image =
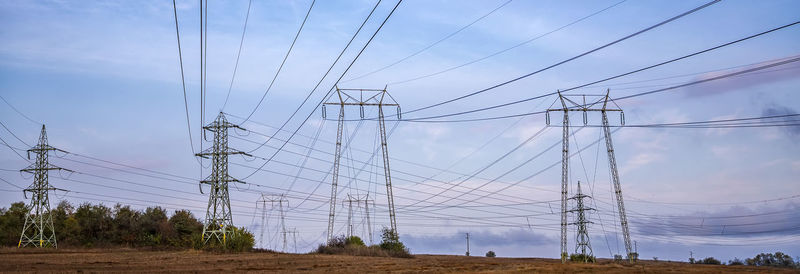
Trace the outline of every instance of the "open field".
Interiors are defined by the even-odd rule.
[[[384,272],[407,273],[432,272],[469,273],[490,272],[545,273],[558,272],[671,273],[775,272],[784,273],[797,273],[790,270],[764,267],[691,265],[684,263],[644,261],[634,265],[619,265],[605,260],[595,264],[572,264],[561,265],[559,260],[531,258],[496,258],[432,255],[417,255],[411,259],[342,256],[336,255],[257,253],[247,253],[227,254],[196,251],[142,251],[130,249],[58,250],[9,249],[0,249],[0,271],[5,272],[28,272],[33,271],[56,272],[137,272],[141,273],[162,272],[218,272],[222,271],[251,272],[340,272],[367,273]]]

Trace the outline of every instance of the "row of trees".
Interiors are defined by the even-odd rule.
[[[791,256],[782,252],[777,252],[773,253],[761,253],[752,258],[747,258],[743,260],[736,258],[728,262],[728,265],[738,265],[763,266],[793,268],[800,268],[800,261],[795,262]],[[693,264],[708,264],[715,265],[726,264],[712,257],[708,257],[703,259],[698,259],[690,258],[689,262]]]
[[[131,247],[194,248],[199,249],[204,248],[202,240],[203,224],[187,210],[177,210],[169,217],[166,210],[160,207],[150,207],[142,211],[118,204],[111,208],[104,205],[94,205],[87,203],[82,204],[76,208],[67,201],[61,201],[52,211],[53,222],[59,247],[113,247],[120,246]],[[0,245],[7,246],[17,246],[27,210],[25,203],[20,202],[12,204],[10,208],[0,208]],[[232,241],[228,241],[228,248],[240,251],[251,250],[254,243],[253,235],[245,230],[234,228],[234,236]]]

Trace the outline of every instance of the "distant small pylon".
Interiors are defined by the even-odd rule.
[[[578,181],[577,194],[569,199],[574,199],[576,202],[576,208],[569,212],[577,212],[577,221],[571,224],[578,226],[576,237],[576,253],[582,256],[583,262],[593,262],[593,253],[590,242],[590,239],[586,225],[593,222],[586,220],[585,211],[594,210],[593,208],[585,207],[583,198],[590,198],[590,196],[582,194],[580,183]]]

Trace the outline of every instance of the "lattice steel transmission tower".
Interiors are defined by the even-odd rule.
[[[214,137],[213,145],[204,151],[194,155],[206,159],[211,158],[212,162],[212,171],[206,179],[201,181],[199,186],[202,194],[202,185],[206,183],[210,187],[208,203],[202,238],[204,244],[208,244],[210,239],[214,239],[226,245],[227,237],[231,237],[232,230],[233,225],[229,194],[229,182],[245,183],[230,176],[228,172],[228,156],[238,154],[251,156],[244,152],[231,149],[228,145],[228,129],[235,128],[244,129],[227,121],[223,113],[221,111],[216,119],[202,129],[212,132]]]
[[[35,247],[50,247],[57,248],[57,243],[49,201],[49,191],[62,190],[51,186],[49,183],[49,170],[70,170],[58,167],[49,163],[49,151],[64,151],[49,145],[44,124],[42,127],[40,136],[37,144],[27,151],[29,160],[31,151],[36,154],[35,162],[20,171],[34,174],[34,182],[27,188],[23,190],[23,194],[31,193],[31,203],[28,209],[18,245],[18,247],[34,246]]]
[[[562,262],[566,262],[567,256],[567,239],[566,235],[567,219],[567,212],[566,205],[569,177],[569,139],[570,135],[569,128],[570,124],[569,119],[569,112],[581,112],[583,116],[583,121],[584,125],[588,124],[587,112],[597,112],[601,113],[602,119],[602,127],[607,150],[609,166],[611,174],[623,236],[624,243],[629,261],[632,262],[637,259],[637,255],[632,249],[628,225],[615,157],[608,118],[607,116],[608,112],[620,112],[620,117],[621,125],[624,125],[624,114],[619,107],[609,96],[609,91],[604,95],[564,95],[559,92],[558,93],[562,108],[550,109],[546,110],[546,123],[550,125],[550,112],[563,112],[563,117],[562,126],[563,130],[562,153],[562,181],[561,202],[562,206],[561,211],[561,254]],[[599,98],[587,104],[586,98]],[[570,98],[582,98],[581,104]]]
[[[353,204],[355,203],[357,209],[362,209],[361,205],[363,202],[363,213],[362,217],[365,217],[365,223],[366,227],[364,229],[368,234],[370,245],[373,241],[373,235],[370,216],[369,207],[370,202],[374,205],[374,200],[369,199],[369,193],[362,196],[360,195],[347,194],[347,199],[342,201],[343,205],[347,204],[348,208],[347,229],[347,237],[351,237],[355,235],[354,231],[355,229],[353,214]]]
[[[576,200],[576,208],[569,211],[577,214],[576,221],[572,224],[577,226],[576,239],[576,253],[582,255],[584,262],[594,261],[592,259],[594,255],[591,246],[588,232],[586,224],[594,223],[587,220],[584,212],[594,210],[593,208],[585,206],[584,201],[585,198],[591,198],[591,196],[583,194],[581,190],[580,182],[577,183],[577,194],[569,199]]]
[[[286,242],[287,234],[292,234],[293,241],[294,247],[294,252],[297,253],[297,234],[299,233],[296,228],[292,228],[287,230],[285,229],[280,233],[283,234],[284,240],[284,249],[286,249]]]
[[[288,200],[286,199],[284,194],[262,194],[257,203],[262,203],[262,226],[266,226],[266,204],[270,202],[271,210],[274,210],[276,206],[275,205],[276,203],[279,212],[279,216],[280,234],[282,234],[283,241],[282,252],[285,252],[287,247],[287,234],[292,232],[287,232],[285,220],[285,212],[284,203],[288,208]],[[263,243],[263,228],[261,233],[262,245]]]
[[[360,117],[364,120],[364,106],[375,106],[378,110],[378,120],[379,130],[383,160],[384,173],[388,203],[391,231],[397,236],[397,231],[389,162],[389,158],[384,115],[384,107],[393,107],[397,108],[398,119],[400,119],[400,106],[385,89],[341,89],[336,86],[336,94],[332,96],[323,105],[322,114],[324,120],[326,117],[326,106],[339,106],[336,146],[334,157],[334,163],[329,218],[327,231],[329,243],[333,238],[336,200],[341,152],[345,111],[346,106],[360,106]]]

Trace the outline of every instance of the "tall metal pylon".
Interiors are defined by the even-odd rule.
[[[546,123],[550,125],[550,112],[564,112],[564,117],[562,123],[563,132],[562,167],[562,207],[561,211],[562,215],[561,228],[561,253],[562,263],[566,261],[567,257],[566,216],[567,212],[566,205],[568,184],[569,182],[569,159],[570,155],[568,151],[569,145],[569,112],[581,112],[583,116],[583,121],[584,125],[588,124],[587,112],[600,112],[602,117],[602,126],[607,149],[609,166],[611,172],[616,201],[628,260],[633,263],[637,258],[637,254],[632,250],[631,242],[619,178],[611,136],[611,132],[607,115],[608,112],[619,112],[621,124],[624,125],[624,113],[609,96],[608,89],[605,95],[564,95],[558,91],[558,93],[562,108],[550,109],[546,110]],[[599,98],[589,103],[585,102],[587,97],[592,98]],[[569,98],[582,98],[582,103],[579,103]]]
[[[585,198],[591,198],[591,196],[583,194],[581,190],[580,182],[577,183],[577,194],[569,199],[576,200],[576,208],[569,211],[572,212],[577,213],[576,220],[573,224],[577,226],[576,239],[576,253],[582,255],[584,262],[589,262],[594,255],[591,246],[588,232],[586,224],[594,223],[587,220],[584,212],[594,210],[593,208],[585,206],[584,201]]]
[[[364,120],[364,106],[376,106],[378,110],[378,121],[385,180],[389,212],[391,231],[397,236],[396,216],[392,189],[388,147],[387,141],[384,112],[384,107],[388,106],[397,108],[398,119],[400,119],[400,106],[385,89],[341,89],[336,86],[336,100],[333,95],[323,104],[322,115],[324,120],[326,117],[326,106],[332,105],[339,106],[336,146],[334,157],[334,163],[331,194],[329,217],[327,233],[329,243],[334,237],[334,225],[336,201],[338,182],[345,111],[345,106],[360,106],[360,117]]]
[[[279,213],[279,217],[280,233],[283,239],[282,244],[282,252],[285,252],[287,248],[287,232],[285,218],[285,212],[284,203],[288,208],[288,200],[286,199],[284,194],[263,194],[263,192],[257,203],[261,203],[263,212],[265,212],[267,203],[270,203],[271,209],[274,210],[276,203]],[[262,227],[266,225],[266,215],[262,213]],[[263,228],[262,230],[261,237],[263,243]]]
[[[210,186],[209,197],[202,237],[204,244],[208,244],[210,239],[214,239],[226,245],[227,238],[232,237],[233,218],[231,210],[229,194],[229,182],[241,183],[245,183],[230,176],[228,172],[228,156],[238,154],[251,156],[244,152],[231,149],[228,145],[228,129],[233,128],[245,129],[229,122],[221,111],[216,119],[202,129],[212,132],[214,136],[213,145],[204,151],[194,155],[206,159],[211,158],[212,162],[212,171],[206,179],[201,181],[199,187],[202,194],[202,185],[206,184]]]
[[[27,188],[23,190],[23,194],[31,193],[31,202],[27,209],[28,209],[18,245],[18,247],[34,246],[35,247],[50,247],[57,248],[57,244],[56,235],[53,223],[49,200],[49,191],[62,190],[51,186],[49,183],[49,170],[70,170],[55,166],[49,163],[49,151],[58,151],[67,152],[51,146],[48,143],[45,126],[42,125],[40,136],[37,144],[26,152],[29,160],[31,151],[36,154],[35,162],[20,171],[34,174],[34,182]]]

